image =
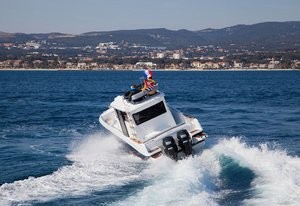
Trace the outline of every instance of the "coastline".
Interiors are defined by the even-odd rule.
[[[123,72],[130,71],[140,71],[143,69],[110,69],[108,68],[104,69],[100,68],[90,69],[64,68],[47,69],[41,68],[0,68],[0,71],[125,71]],[[278,69],[258,69],[244,68],[240,68],[220,69],[194,69],[190,68],[192,69],[151,69],[154,71],[182,71],[186,72],[191,71],[205,71],[203,72],[212,71],[300,71],[300,69],[291,69],[293,68],[285,69],[282,68]]]

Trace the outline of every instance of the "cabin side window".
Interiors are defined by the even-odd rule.
[[[133,118],[134,118],[136,124],[138,125],[150,120],[164,113],[166,113],[166,109],[164,104],[163,101],[160,102],[144,110],[137,113],[133,114]]]
[[[129,135],[125,122],[126,121],[128,121],[128,117],[126,113],[122,111],[118,110],[115,110],[120,123],[121,128],[124,135],[128,137]]]

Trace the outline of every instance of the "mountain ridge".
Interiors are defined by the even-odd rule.
[[[64,46],[95,46],[102,42],[114,42],[118,43],[123,42],[127,42],[130,44],[150,46],[156,46],[170,48],[180,48],[192,46],[217,45],[228,47],[234,45],[238,46],[257,47],[263,47],[287,49],[288,48],[300,47],[300,21],[288,21],[284,22],[264,22],[250,25],[240,24],[219,29],[213,29],[209,28],[195,31],[191,31],[186,29],[172,30],[164,28],[125,30],[103,31],[95,31],[82,33],[77,35],[57,32],[45,33],[33,33],[29,34],[23,33],[14,33],[0,32],[0,43],[33,41],[44,40]]]

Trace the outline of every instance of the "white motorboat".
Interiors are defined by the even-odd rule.
[[[183,157],[191,155],[199,151],[206,140],[207,136],[204,132],[202,127],[197,119],[193,117],[185,115],[167,104],[163,93],[158,91],[156,87],[153,89],[157,92],[150,96],[148,91],[142,91],[132,96],[130,101],[122,95],[115,97],[114,101],[110,104],[109,109],[105,111],[100,115],[99,120],[102,125],[121,140],[131,147],[138,155],[144,158],[148,158],[151,157],[156,158],[163,154],[166,155],[175,160],[182,159]]]

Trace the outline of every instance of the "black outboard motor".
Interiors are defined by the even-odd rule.
[[[182,130],[177,133],[178,143],[180,147],[181,147],[183,151],[187,156],[192,154],[192,144],[190,136],[187,130]]]
[[[175,142],[175,141],[172,136],[168,136],[164,138],[163,141],[164,150],[167,156],[168,156],[172,159],[177,160],[178,158],[178,148]]]

